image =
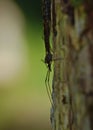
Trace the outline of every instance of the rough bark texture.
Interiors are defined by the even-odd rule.
[[[54,57],[57,58],[61,57],[63,59],[61,60],[54,61],[54,73],[52,89],[52,95],[53,105],[51,109],[51,122],[53,130],[93,130],[93,124],[92,126],[93,120],[93,70],[93,24],[92,26],[93,21],[92,19],[92,23],[90,19],[92,17],[93,20],[93,13],[92,8],[88,7],[86,9],[86,5],[87,1],[81,4],[77,7],[72,6],[71,3],[69,6],[69,4],[65,6],[63,2],[60,0],[55,0],[56,8],[56,24],[57,36],[53,36],[53,47]],[[72,9],[71,15],[68,11],[68,6],[71,12]],[[93,5],[92,3],[88,3],[87,6]]]

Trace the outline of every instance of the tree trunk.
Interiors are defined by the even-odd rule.
[[[53,130],[93,130],[93,124],[92,126],[93,118],[93,80],[92,82],[93,74],[93,44],[92,46],[93,40],[93,24],[92,26],[93,21],[90,20],[92,16],[92,20],[93,19],[93,15],[92,7],[90,10],[90,8],[93,4],[87,3],[87,0],[83,3],[82,1],[76,5],[75,6],[75,2],[66,1],[64,2],[60,0],[55,0],[56,20],[56,25],[55,27],[57,31],[57,36],[53,35],[53,49],[54,55],[53,55],[56,59],[59,58],[62,60],[55,60],[54,63],[54,72],[52,88],[52,95],[53,105],[51,109],[51,122]],[[86,9],[86,3],[89,7],[87,7]],[[53,24],[53,20],[52,18],[52,22]],[[88,1],[89,2],[93,0]]]

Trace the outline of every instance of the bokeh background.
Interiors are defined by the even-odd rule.
[[[50,120],[50,105],[49,98],[48,98],[45,86],[45,78],[47,70],[45,64],[40,60],[44,58],[45,53],[43,37],[42,14],[41,6],[42,6],[41,0],[0,0],[0,130],[47,130],[51,129]]]

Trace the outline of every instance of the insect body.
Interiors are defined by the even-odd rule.
[[[51,53],[47,53],[45,57],[45,63],[46,63],[49,70],[50,72],[51,70],[51,66],[52,58],[52,54]]]
[[[50,50],[50,35],[51,21],[51,0],[43,0],[43,17],[44,31],[44,37],[45,47],[46,51],[45,62],[46,63],[49,70],[51,71],[51,66],[52,58],[52,54]]]
[[[50,45],[49,41],[50,37],[50,33],[51,19],[51,0],[43,0],[43,17],[44,31],[44,37],[46,52],[49,53],[50,51]]]

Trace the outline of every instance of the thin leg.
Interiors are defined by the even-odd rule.
[[[47,92],[51,105],[53,105],[51,97],[51,91],[49,82],[50,72],[48,69],[46,76],[45,83]]]
[[[51,93],[50,81],[50,71],[48,72],[47,81],[50,94],[51,96],[52,91]]]

